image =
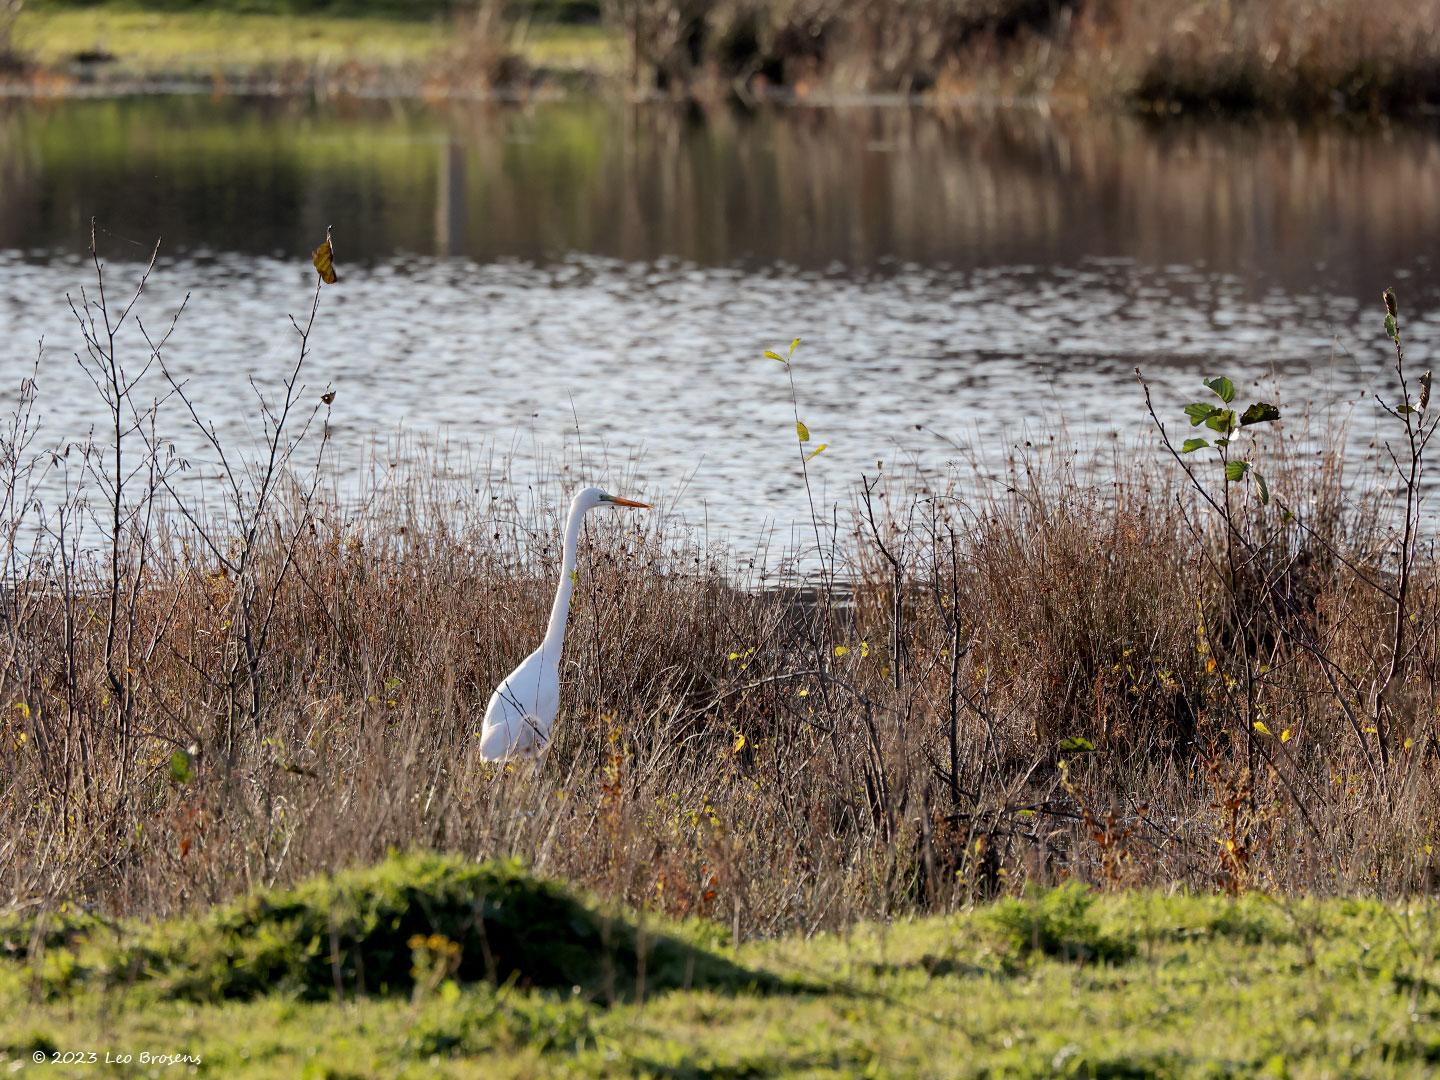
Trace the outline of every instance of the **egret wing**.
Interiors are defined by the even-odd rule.
[[[558,672],[543,663],[541,654],[537,652],[528,657],[497,687],[488,704],[481,733],[481,752],[487,760],[502,760],[537,752],[547,743],[558,706]]]

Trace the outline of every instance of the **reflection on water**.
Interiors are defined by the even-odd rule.
[[[90,216],[117,271],[130,270],[157,235],[166,253],[147,312],[194,292],[175,355],[238,435],[246,429],[233,400],[249,375],[274,376],[287,350],[283,314],[304,304],[306,253],[333,223],[343,284],[328,293],[313,378],[340,388],[338,446],[351,452],[400,426],[508,445],[518,430],[556,447],[579,427],[622,457],[643,448],[653,482],[664,487],[695,471],[693,497],[760,489],[767,511],[785,517],[795,494],[785,381],[756,359],[763,348],[804,336],[800,381],[807,422],[832,448],[821,464],[838,489],[878,459],[955,456],[935,431],[993,461],[1022,425],[1044,432],[1062,415],[1072,433],[1141,429],[1131,369],[1143,363],[1178,400],[1203,371],[1254,379],[1278,370],[1284,399],[1335,402],[1372,382],[1387,355],[1374,313],[1380,288],[1395,282],[1407,308],[1414,361],[1422,365],[1440,333],[1440,297],[1428,259],[1440,226],[1440,137],[1418,130],[1148,127],[1127,120],[882,108],[697,111],[591,103],[436,111],[390,105],[319,111],[290,103],[154,99],[15,108],[0,116],[0,372],[13,384],[44,333],[54,349],[44,372],[52,415],[67,432],[85,425],[83,377],[62,361],[75,342],[63,296],[86,280],[81,254]]]
[[[673,257],[703,265],[784,263],[807,269],[877,267],[889,261],[968,268],[1123,257],[1158,266],[1182,264],[1304,287],[1323,283],[1354,295],[1374,293],[1374,278],[1412,263],[1440,224],[1440,141],[1429,132],[1190,126],[1153,129],[1125,119],[1047,119],[1031,113],[970,114],[906,108],[697,112],[591,103],[436,112],[409,106],[322,113],[291,103],[164,98],[16,108],[0,118],[0,247],[20,251],[78,250],[82,223],[91,215],[143,238],[164,234],[171,252],[290,254],[332,222],[353,259],[385,260],[399,253],[545,262],[579,252],[630,261]]]

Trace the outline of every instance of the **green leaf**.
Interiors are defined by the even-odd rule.
[[[1393,315],[1387,315],[1385,321],[1385,331],[1388,337],[1394,340],[1398,335],[1398,327],[1396,319]]]
[[[1226,435],[1235,429],[1235,413],[1231,410],[1217,410],[1204,421],[1206,427]]]
[[[827,449],[828,444],[821,443],[805,457],[805,461],[807,462],[811,461]]]
[[[1418,412],[1419,410],[1407,403],[1398,405],[1395,410],[1398,415],[1410,415]]]
[[[1215,441],[1214,445],[1218,448],[1228,446],[1231,441],[1229,438],[1220,438]]]
[[[1279,408],[1273,404],[1264,402],[1255,402],[1248,407],[1241,416],[1240,421],[1242,426],[1278,420],[1281,414]]]
[[[183,750],[177,749],[171,755],[169,764],[170,778],[175,784],[183,784],[189,782],[193,776],[190,755]]]
[[[1231,461],[1226,464],[1225,471],[1225,478],[1227,482],[1237,482],[1243,479],[1250,467],[1250,463],[1243,461]]]
[[[1204,384],[1224,402],[1228,404],[1232,401],[1235,395],[1235,388],[1232,381],[1224,376],[1216,378],[1204,380]]]
[[[1268,505],[1270,498],[1270,494],[1267,482],[1260,472],[1256,471],[1253,474],[1258,490],[1262,505]]]
[[[1195,437],[1185,440],[1182,446],[1181,452],[1187,454],[1208,446],[1208,441],[1203,438]]]
[[[808,429],[804,423],[796,420],[796,430],[800,443],[808,442],[810,438],[810,434]]]
[[[772,350],[766,350],[763,354],[765,358],[769,358],[782,363],[788,363],[787,358]]]
[[[1096,748],[1094,744],[1086,738],[1079,736],[1070,736],[1059,741],[1059,750],[1063,752],[1074,753],[1094,752]]]
[[[1192,426],[1197,426],[1213,415],[1221,411],[1218,407],[1203,403],[1196,402],[1186,406],[1184,412],[1190,418]]]

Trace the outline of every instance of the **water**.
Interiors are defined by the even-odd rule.
[[[303,314],[314,278],[307,252],[334,225],[341,285],[324,290],[306,401],[334,387],[334,460],[356,470],[370,449],[397,462],[440,440],[515,454],[521,478],[540,456],[584,451],[587,473],[639,462],[635,495],[670,495],[679,511],[747,540],[804,514],[787,378],[761,351],[803,337],[795,371],[802,419],[827,450],[812,466],[820,499],[839,498],[860,475],[911,463],[998,472],[1009,449],[1026,438],[1131,439],[1146,427],[1133,368],[1153,378],[1159,407],[1175,416],[1205,375],[1223,373],[1294,408],[1356,404],[1351,437],[1364,449],[1377,413],[1362,391],[1388,387],[1379,290],[1398,287],[1412,362],[1423,370],[1440,340],[1440,291],[1431,262],[1440,224],[1440,138],[1433,130],[1162,126],[1121,119],[872,107],[745,112],[583,103],[442,108],[368,103],[323,109],[294,103],[168,98],[15,106],[0,114],[0,381],[14,388],[46,339],[39,380],[52,439],[79,435],[99,418],[93,391],[69,356],[81,343],[66,301],[92,278],[84,250],[92,216],[115,291],[137,277],[156,236],[163,254],[138,313],[152,330],[189,293],[169,356],[226,440],[245,445],[258,431],[249,379],[273,387],[294,357],[287,313]]]

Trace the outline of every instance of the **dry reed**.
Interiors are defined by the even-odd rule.
[[[1166,111],[1189,110],[1391,114],[1419,112],[1440,102],[1440,5],[1433,0],[1411,3],[1352,0],[870,0],[611,0],[607,10],[630,44],[633,81],[647,89],[707,96],[738,89],[743,97],[778,89],[800,95],[939,91],[943,95],[972,93],[1072,97]]]

